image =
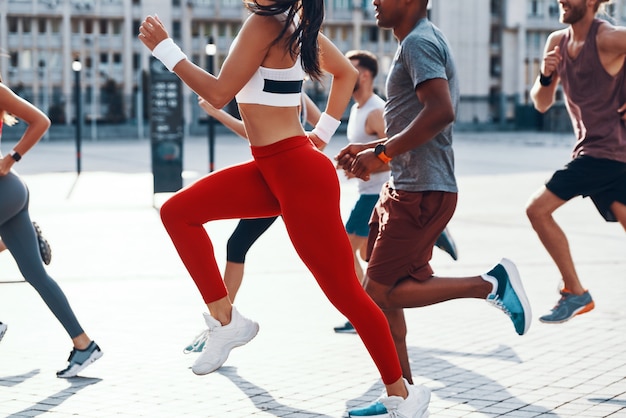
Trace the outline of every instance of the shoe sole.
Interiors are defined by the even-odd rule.
[[[574,313],[570,316],[562,320],[546,320],[540,317],[539,320],[540,322],[548,324],[561,324],[567,322],[576,316],[579,315],[586,313],[594,309],[595,308],[595,304],[593,301],[588,304],[574,311]]]
[[[68,378],[75,377],[83,370],[90,365],[103,356],[102,351],[94,351],[90,357],[83,363],[72,369],[66,373],[62,375],[57,375],[58,378]]]
[[[34,228],[36,233],[39,248],[41,257],[45,265],[49,265],[51,261],[51,248],[47,240],[43,236],[42,232],[40,228],[36,222],[32,222]]]
[[[197,375],[204,375],[209,374],[219,369],[227,360],[230,353],[233,349],[244,345],[251,341],[258,333],[259,329],[259,325],[256,323],[254,323],[255,326],[250,334],[244,338],[246,341],[240,341],[232,342],[224,346],[225,349],[222,352],[216,367],[210,368],[207,370],[201,369],[199,371],[197,367],[195,370],[193,365],[192,367],[192,372]]]
[[[519,300],[524,310],[524,320],[525,318],[524,331],[520,335],[525,335],[530,327],[532,317],[531,308],[518,271],[514,263],[510,259],[503,258],[500,263],[505,269],[509,277],[509,281]]]
[[[355,329],[345,330],[340,330],[334,329],[335,333],[352,334],[357,334],[356,330]]]

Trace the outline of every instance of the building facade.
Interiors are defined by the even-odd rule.
[[[241,0],[1,0],[0,5],[0,73],[11,88],[44,110],[56,124],[72,125],[75,106],[74,95],[78,87],[83,104],[87,136],[98,137],[98,127],[104,123],[136,123],[140,137],[146,117],[147,70],[150,54],[137,38],[138,28],[145,15],[157,13],[170,30],[170,34],[192,61],[205,68],[219,68],[246,15]],[[545,40],[550,32],[561,27],[557,0],[431,0],[430,18],[444,31],[452,46],[460,75],[461,97],[458,118],[459,126],[498,126],[525,125],[523,115],[530,114],[528,93],[538,73]],[[324,33],[342,50],[367,49],[380,58],[381,70],[376,82],[377,91],[384,96],[384,81],[397,44],[391,31],[377,28],[371,1],[365,0],[327,0]],[[204,117],[192,92],[185,88],[184,113],[187,130],[193,130]],[[626,0],[613,0],[608,12],[619,25],[626,19]],[[322,103],[329,83],[304,83],[310,95]],[[211,56],[206,53],[208,43],[215,46]],[[80,62],[81,71],[74,72],[71,65]]]

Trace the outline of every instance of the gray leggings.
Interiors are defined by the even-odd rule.
[[[29,194],[26,184],[15,173],[11,172],[4,176],[0,176],[0,236],[16,262],[24,278],[35,288],[49,308],[61,323],[72,339],[83,333],[82,329],[71,308],[65,295],[56,282],[45,271],[39,250],[37,237],[28,212]]]

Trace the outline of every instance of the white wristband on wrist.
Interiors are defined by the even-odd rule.
[[[319,120],[312,132],[320,138],[324,143],[328,144],[331,138],[340,125],[342,121],[337,120],[325,112],[324,111],[321,115]]]
[[[187,59],[187,57],[178,46],[174,42],[171,38],[167,38],[162,41],[153,49],[152,54],[154,57],[161,61],[170,72],[172,72],[175,65],[181,61]]]

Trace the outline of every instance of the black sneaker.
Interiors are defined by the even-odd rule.
[[[440,235],[434,245],[447,253],[451,256],[454,261],[458,260],[458,255],[456,245],[449,232],[446,227]]]
[[[7,330],[7,325],[0,322],[0,339],[1,341],[4,335]]]
[[[32,223],[36,233],[40,252],[42,260],[45,265],[49,265],[51,261],[51,248],[47,240],[43,237],[42,232],[40,228],[37,223],[33,222]]]
[[[350,333],[355,334],[357,333],[354,327],[350,322],[346,322],[344,325],[340,326],[334,327],[334,331],[337,333]]]
[[[103,354],[99,346],[92,340],[90,344],[86,349],[82,350],[74,348],[70,354],[68,359],[69,363],[65,369],[57,372],[57,377],[62,378],[66,378],[75,377],[78,373],[101,357]]]

